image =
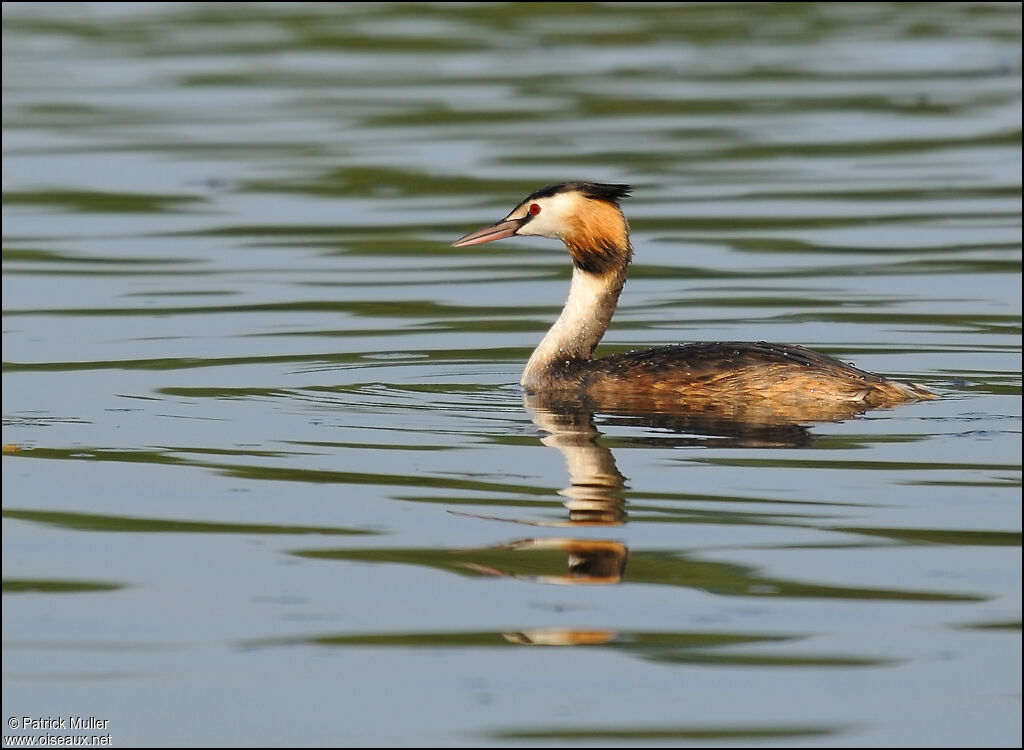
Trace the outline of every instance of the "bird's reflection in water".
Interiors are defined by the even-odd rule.
[[[657,445],[672,447],[709,445],[744,448],[805,447],[813,443],[813,436],[807,425],[816,422],[837,422],[863,414],[866,407],[853,403],[836,403],[792,404],[769,402],[757,405],[718,405],[700,401],[680,403],[678,397],[626,394],[594,398],[584,393],[524,394],[524,405],[541,429],[599,433],[594,426],[594,414],[600,413],[608,424],[621,424],[662,430],[666,434],[657,438]]]
[[[559,522],[515,521],[531,526],[589,527],[622,525],[626,520],[625,497],[626,479],[618,468],[612,451],[603,443],[595,422],[595,411],[609,424],[643,427],[664,433],[644,439],[659,446],[681,447],[698,446],[769,448],[804,447],[813,443],[813,434],[801,421],[826,421],[824,412],[773,408],[770,412],[717,414],[704,410],[680,414],[678,402],[672,411],[648,400],[645,404],[603,400],[599,403],[582,394],[524,395],[524,404],[542,433],[541,443],[560,451],[567,467],[570,484],[559,492],[565,499],[569,519]],[[527,573],[519,566],[495,566],[493,562],[469,565],[478,573],[548,583],[603,584],[620,582],[624,577],[629,554],[626,546],[616,541],[561,537],[520,539],[490,548],[491,552],[523,553],[550,566],[552,552],[565,553],[562,573],[541,573],[534,569]],[[855,415],[854,409],[837,414],[831,406],[828,413],[837,420]]]
[[[773,409],[771,413],[721,415],[702,411],[687,413],[658,409],[658,405],[609,402],[596,403],[583,394],[524,395],[523,402],[533,421],[542,431],[541,442],[561,453],[568,471],[569,486],[559,492],[569,513],[565,522],[537,522],[533,520],[515,520],[521,525],[551,527],[616,527],[626,523],[626,478],[618,468],[611,450],[603,444],[594,416],[597,411],[608,424],[639,426],[664,432],[646,440],[659,446],[682,447],[712,446],[734,448],[801,448],[813,443],[813,434],[798,420],[807,410],[796,413]],[[558,538],[539,537],[516,540],[489,548],[490,552],[500,552],[505,556],[469,565],[477,574],[517,578],[544,583],[603,584],[623,581],[630,552],[623,543],[604,539]],[[539,572],[536,568],[557,565],[551,552],[563,553],[560,573]],[[518,558],[521,552],[535,561],[529,566],[509,565],[510,557]],[[822,421],[823,414],[815,412],[806,421]],[[834,416],[843,418],[855,415],[853,411]],[[506,565],[495,565],[500,558]]]
[[[548,584],[598,584],[617,583],[623,579],[629,550],[622,544],[614,541],[570,538],[525,538],[484,549],[486,560],[461,562],[462,567],[467,568],[478,574],[500,577],[508,577]],[[531,558],[528,562],[515,559],[521,552]],[[558,564],[560,571],[556,573],[545,572]]]
[[[804,447],[816,440],[807,425],[784,419],[740,420],[708,415],[620,409],[589,401],[530,396],[524,400],[544,446],[558,450],[567,468],[570,484],[561,491],[568,512],[553,520],[504,518],[463,513],[458,515],[558,531],[554,534],[517,538],[499,544],[457,548],[383,548],[361,545],[351,548],[296,551],[305,558],[416,565],[462,575],[518,580],[529,583],[602,586],[627,581],[674,590],[688,589],[724,597],[943,602],[984,600],[974,593],[915,590],[904,587],[852,587],[829,583],[817,584],[766,573],[746,561],[704,560],[703,543],[674,543],[667,549],[629,549],[623,541],[611,538],[626,521],[627,480],[619,470],[611,448],[615,444],[669,446],[719,446],[765,448]],[[535,602],[531,605],[554,613],[555,627],[511,627],[501,635],[510,644],[538,646],[602,646],[610,643],[629,644],[647,638],[649,643],[682,647],[688,654],[706,644],[731,643],[732,633],[682,631],[650,634],[606,628],[588,620],[593,597],[574,594],[554,595],[546,602]],[[638,516],[667,521],[684,530],[689,523],[740,524],[747,526],[793,527],[803,537],[807,530],[831,531],[829,515],[821,526],[822,508],[798,509],[708,509],[699,496],[683,491],[661,494],[668,499],[663,511],[653,503],[639,504]],[[883,530],[853,530],[875,539],[856,543],[890,545],[892,534]],[[628,425],[611,438],[602,435],[596,424]],[[751,664],[791,663],[758,656]],[[706,663],[707,655],[681,657]],[[450,643],[452,634],[444,633],[440,639]],[[775,640],[777,636],[767,632],[762,639]],[[581,627],[563,627],[577,621]],[[562,616],[577,608],[581,613]],[[696,507],[686,508],[692,498]]]
[[[595,425],[595,412],[601,412],[608,424],[635,426],[658,430],[663,434],[648,439],[651,443],[664,447],[704,446],[762,448],[806,447],[814,441],[808,428],[796,419],[807,410],[784,412],[774,408],[770,413],[717,415],[706,410],[690,413],[676,411],[658,410],[656,403],[646,402],[647,409],[640,409],[640,404],[604,400],[597,402],[583,394],[524,395],[524,403],[534,422],[543,431],[542,444],[558,449],[565,461],[571,484],[558,493],[566,498],[570,525],[612,525],[625,521],[624,491],[627,479],[619,471],[612,451],[599,440],[601,433]],[[843,418],[853,415],[844,411]]]
[[[586,646],[603,645],[614,641],[620,636],[617,630],[601,629],[542,628],[525,631],[503,633],[503,637],[511,643],[533,646]]]
[[[597,441],[601,434],[595,426],[593,412],[580,407],[566,408],[552,407],[527,395],[524,400],[534,422],[544,433],[540,440],[546,446],[556,448],[562,455],[568,470],[570,485],[559,492],[566,500],[570,523],[574,525],[616,525],[622,523],[625,517],[623,492],[626,480],[619,470],[611,450]]]

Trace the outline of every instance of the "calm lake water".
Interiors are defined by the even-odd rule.
[[[3,699],[5,746],[17,736],[109,735],[114,745],[755,745],[760,746],[1021,745],[1021,4],[34,4],[3,4]],[[517,382],[523,364],[562,306],[570,273],[562,247],[532,238],[452,250],[453,239],[503,216],[531,190],[571,179],[630,183],[635,265],[601,353],[679,341],[755,339],[802,344],[940,393],[943,399],[838,421],[772,429],[696,423],[672,414],[595,413],[522,398]],[[96,717],[87,730],[50,729],[25,719]]]

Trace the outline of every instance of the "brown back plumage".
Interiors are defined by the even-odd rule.
[[[551,370],[547,390],[581,389],[593,398],[597,407],[712,414],[728,417],[804,421],[842,419],[872,408],[887,407],[937,397],[922,386],[907,385],[883,378],[804,347],[763,342],[709,342],[659,347],[592,360],[567,362]]]

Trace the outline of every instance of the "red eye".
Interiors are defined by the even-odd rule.
[[[537,216],[541,211],[541,205],[534,203],[529,206],[528,212],[532,216]]]

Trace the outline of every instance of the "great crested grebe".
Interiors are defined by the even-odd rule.
[[[453,247],[467,247],[515,236],[538,236],[562,240],[573,262],[573,274],[569,294],[561,315],[532,353],[520,382],[526,393],[581,392],[589,398],[633,407],[656,401],[660,410],[673,403],[681,409],[737,415],[778,411],[812,419],[838,418],[870,408],[890,406],[938,397],[922,386],[897,383],[803,347],[760,342],[723,342],[670,345],[595,359],[591,356],[609,325],[622,290],[633,251],[627,223],[618,202],[631,194],[630,185],[568,181],[543,188],[526,197],[501,221],[468,234],[453,243]]]

